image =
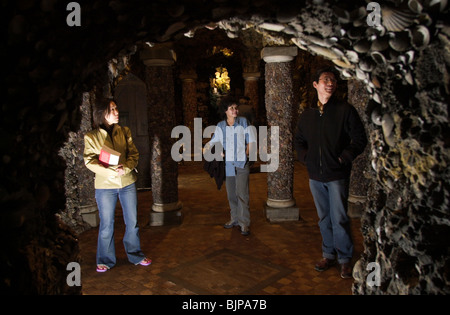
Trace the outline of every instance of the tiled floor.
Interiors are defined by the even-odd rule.
[[[341,279],[337,267],[323,272],[314,271],[314,263],[321,258],[321,237],[317,223],[317,216],[309,189],[306,171],[302,165],[295,161],[294,196],[300,209],[301,220],[296,222],[270,223],[264,217],[263,206],[267,196],[267,173],[251,173],[250,178],[251,234],[246,237],[241,235],[238,228],[224,229],[223,225],[229,218],[225,186],[218,192],[213,180],[202,168],[202,164],[187,164],[179,166],[179,199],[183,204],[183,221],[179,226],[148,227],[152,195],[151,191],[138,192],[139,204],[139,219],[142,250],[154,261],[150,267],[134,266],[127,261],[122,244],[124,228],[120,204],[117,208],[115,232],[117,265],[106,273],[96,273],[95,268],[96,242],[98,229],[94,228],[81,234],[79,238],[82,256],[82,293],[88,295],[110,294],[173,295],[315,295],[320,294],[351,295],[352,279]],[[355,247],[354,264],[363,250],[359,219],[352,219],[352,230]]]

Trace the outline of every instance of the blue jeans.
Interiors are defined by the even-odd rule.
[[[105,265],[109,268],[113,267],[116,263],[114,236],[114,222],[117,199],[119,199],[122,207],[126,230],[124,235],[123,242],[128,259],[131,263],[136,264],[140,263],[145,257],[141,250],[140,245],[139,228],[137,222],[137,195],[135,183],[119,189],[96,189],[95,196],[99,210],[100,222],[97,249],[97,264]]]
[[[325,182],[316,181],[310,179],[309,181],[311,192],[313,196],[319,219],[319,225],[323,240],[322,244],[323,258],[335,259],[337,254],[339,264],[350,262],[353,254],[353,243],[350,231],[350,221],[347,215],[348,203],[348,197],[349,181],[348,179]]]

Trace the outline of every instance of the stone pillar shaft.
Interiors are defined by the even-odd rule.
[[[175,125],[175,112],[173,76],[171,67],[157,67],[151,66],[147,68],[146,80],[148,92],[148,98],[149,110],[148,112],[151,155],[152,187],[153,197],[154,204],[168,204],[178,201],[177,163],[171,157],[171,149],[173,140],[170,133]]]
[[[178,166],[171,156],[171,149],[174,141],[171,137],[172,129],[176,126],[175,109],[173,66],[174,61],[171,56],[171,51],[165,50],[152,50],[141,52],[141,57],[146,65],[146,76],[148,107],[148,115],[151,171],[153,201],[152,210],[155,212],[168,212],[181,209],[181,205],[178,200]],[[152,215],[150,225],[161,225],[165,224],[167,220],[167,216],[158,216]],[[152,219],[156,219],[157,223],[152,223]],[[179,217],[178,214],[173,217]]]
[[[259,81],[260,74],[261,73],[258,72],[254,73],[245,73],[243,74],[244,82],[244,95],[249,98],[249,105],[253,108],[256,122],[257,121],[259,121],[259,110],[258,106],[259,102],[258,81]]]
[[[292,126],[293,112],[293,81],[291,60],[292,61],[297,52],[295,47],[269,47],[262,50],[263,59],[266,61],[265,70],[265,78],[266,90],[265,99],[268,127],[279,126],[279,165],[276,171],[268,173],[268,197],[266,209],[266,216],[271,221],[299,220],[298,208],[295,207],[295,200],[293,196],[294,165],[293,154],[293,130]]]
[[[182,97],[183,109],[184,123],[193,133],[193,128],[194,118],[197,117],[197,97],[196,82],[197,76],[193,74],[191,75],[187,74],[183,74],[179,76],[182,81]]]
[[[291,200],[293,195],[293,163],[292,140],[292,128],[290,123],[292,115],[292,106],[290,106],[293,96],[292,90],[291,69],[290,63],[284,62],[282,63],[270,63],[266,64],[266,103],[267,121],[269,126],[279,126],[280,134],[279,145],[280,143],[279,153],[280,163],[277,171],[268,173],[268,179],[270,184],[268,187],[268,195],[269,199],[282,200]]]

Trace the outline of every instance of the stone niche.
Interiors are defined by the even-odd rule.
[[[2,277],[0,286],[2,292],[34,294],[81,294],[82,287],[67,287],[67,263],[80,261],[76,232],[55,215],[66,209],[66,176],[67,162],[60,152],[72,134],[80,130],[82,95],[87,92],[108,87],[117,69],[106,70],[111,59],[128,57],[136,46],[177,40],[194,35],[196,29],[218,27],[224,30],[230,38],[238,38],[241,30],[252,26],[265,37],[264,45],[277,46],[297,45],[299,49],[331,60],[344,78],[361,80],[370,95],[364,110],[370,142],[367,199],[361,218],[365,250],[354,269],[353,294],[450,294],[449,240],[450,168],[449,90],[450,42],[449,8],[446,1],[379,1],[383,10],[382,23],[373,27],[367,24],[366,1],[343,2],[335,1],[271,1],[267,0],[229,1],[174,1],[169,2],[137,1],[80,1],[82,9],[81,26],[68,26],[66,4],[58,1],[24,1],[3,3],[6,40],[4,76],[7,83],[7,96],[3,98],[2,117],[0,208]],[[378,266],[378,282],[367,281],[372,275],[369,266]]]

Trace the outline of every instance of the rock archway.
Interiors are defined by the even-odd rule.
[[[66,283],[66,267],[69,262],[79,261],[76,237],[55,215],[65,207],[64,171],[65,163],[59,152],[71,133],[79,130],[82,92],[106,88],[113,78],[108,77],[106,69],[109,60],[129,56],[137,43],[170,41],[179,39],[198,28],[213,23],[226,30],[230,37],[239,36],[239,30],[254,27],[265,34],[267,45],[278,46],[293,45],[333,60],[343,77],[356,78],[364,82],[371,97],[366,109],[370,122],[372,179],[368,194],[369,200],[362,218],[365,252],[355,268],[354,294],[408,294],[449,293],[450,267],[448,263],[450,231],[449,212],[449,99],[450,31],[447,1],[381,1],[381,25],[368,26],[365,0],[342,5],[335,1],[270,1],[266,0],[230,1],[174,1],[169,2],[79,1],[81,9],[81,26],[67,26],[66,19],[68,13],[65,1],[23,1],[2,4],[7,24],[7,48],[4,53],[8,94],[2,105],[2,181],[0,190],[2,237],[2,288],[11,292],[49,294],[82,292],[80,287],[68,287]],[[371,274],[367,267],[372,261],[380,270],[379,286],[366,281]]]

